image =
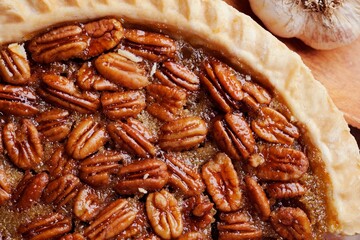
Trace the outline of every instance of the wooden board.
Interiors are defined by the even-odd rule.
[[[282,41],[291,49],[299,54],[302,58],[304,62],[312,71],[315,78],[321,82],[327,89],[336,106],[344,113],[346,119],[350,125],[360,128],[360,43],[360,37],[358,40],[347,46],[331,50],[315,50],[307,46],[297,39],[279,39]],[[263,26],[260,21],[252,12],[247,0],[224,0],[228,3],[240,11],[249,15]]]

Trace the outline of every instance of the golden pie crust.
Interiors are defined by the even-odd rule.
[[[200,45],[206,48],[219,51],[236,67],[245,69],[250,72],[266,85],[270,86],[276,90],[290,110],[293,116],[306,130],[305,139],[318,149],[325,167],[324,182],[327,186],[328,209],[334,213],[334,218],[329,227],[331,232],[349,235],[360,233],[360,158],[359,149],[355,140],[351,134],[342,114],[336,107],[330,98],[325,88],[316,80],[297,54],[293,52],[249,17],[237,11],[220,0],[60,0],[40,0],[36,1],[26,0],[0,0],[0,44],[9,43],[26,40],[32,37],[36,32],[49,26],[69,21],[76,21],[92,19],[107,16],[113,16],[122,18],[132,23],[145,25],[160,26],[175,37],[181,37],[193,44]]]

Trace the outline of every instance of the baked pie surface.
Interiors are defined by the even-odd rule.
[[[92,177],[97,165],[104,162],[114,179],[109,180],[120,198],[100,207],[102,201],[92,199],[96,216],[104,216],[115,208],[115,216],[126,216],[134,221],[146,221],[152,232],[157,234],[156,215],[164,211],[178,220],[168,233],[172,237],[186,234],[191,235],[190,231],[182,231],[180,226],[188,224],[193,213],[161,205],[162,200],[170,204],[180,201],[168,186],[177,186],[181,199],[190,200],[184,204],[189,207],[197,204],[205,208],[213,205],[217,211],[215,228],[226,237],[228,232],[227,226],[234,224],[228,219],[237,219],[237,224],[253,222],[258,219],[276,229],[276,220],[287,214],[299,219],[309,218],[299,204],[283,200],[275,200],[284,184],[294,184],[286,187],[302,192],[302,187],[285,174],[263,174],[273,167],[256,158],[277,159],[283,156],[292,156],[297,165],[291,165],[292,176],[299,174],[296,179],[309,175],[315,175],[314,181],[319,190],[321,203],[304,205],[312,210],[318,207],[327,209],[315,214],[326,231],[347,234],[360,233],[360,183],[360,160],[358,148],[342,115],[328,96],[323,86],[316,81],[298,56],[250,19],[220,1],[107,1],[50,1],[38,1],[35,5],[31,2],[1,1],[0,7],[5,13],[1,18],[0,44],[31,40],[24,45],[31,63],[32,78],[39,77],[41,83],[35,92],[40,98],[58,107],[50,114],[39,114],[31,107],[24,109],[13,104],[12,108],[22,116],[29,115],[30,121],[2,117],[4,145],[12,139],[10,135],[17,126],[31,138],[36,123],[39,133],[46,136],[46,130],[39,130],[42,122],[49,121],[49,116],[66,119],[71,115],[75,126],[64,121],[58,133],[65,133],[63,138],[49,131],[49,137],[58,137],[63,146],[53,151],[51,159],[65,159],[64,155],[71,155],[65,162],[66,173],[49,168],[47,174],[27,172],[22,181],[25,186],[42,186],[40,193],[32,192],[34,202],[41,195],[40,205],[30,206],[29,214],[36,215],[36,210],[44,203],[70,206],[64,199],[54,197],[57,187],[69,182],[68,191],[77,199],[93,196],[90,189],[81,189],[80,185],[86,184],[96,189],[109,183]],[[181,39],[177,44],[187,51],[201,55],[199,66],[191,68],[191,57],[186,63],[186,56],[168,56],[171,48],[166,38],[163,42],[167,47],[164,59],[156,59],[163,55],[158,53],[150,60],[144,60],[148,66],[138,67],[138,57],[129,54],[142,55],[128,44],[124,51],[117,52],[118,45],[96,52],[97,48],[93,51],[76,38],[86,24],[102,17],[115,21],[112,17],[123,20],[120,27],[113,23],[115,35],[111,35],[112,40],[125,37],[116,35],[124,26],[126,39],[139,38],[143,35],[128,29],[140,29],[166,33],[174,39]],[[178,91],[173,87],[164,87],[160,73],[146,79],[153,71],[154,62],[159,62],[156,69],[179,70],[173,64],[166,61],[176,58],[198,75],[203,89],[209,94],[197,96],[217,102],[208,115],[200,113],[205,109],[188,107],[192,94],[183,93],[197,88],[189,72],[185,91]],[[43,29],[55,25],[64,26],[64,22],[69,22],[75,37],[71,42],[79,43],[72,49],[82,49],[76,57],[84,60],[39,66],[36,62],[57,61],[64,57],[64,50],[50,56],[35,52],[44,44],[35,35],[51,31]],[[269,109],[266,103],[267,95],[262,93],[261,114],[280,121],[286,128],[282,130],[281,141],[271,145],[266,121],[243,110],[242,106],[233,112],[239,102],[245,106],[250,106],[238,92],[250,92],[254,87],[245,86],[249,77],[265,89],[273,101]],[[40,157],[41,150],[35,140],[32,161],[24,164],[6,145],[5,163],[11,159],[14,165],[23,170],[30,169],[42,162],[49,167],[46,157]],[[221,83],[219,87],[229,86],[226,96],[214,94],[215,84],[211,81],[214,74],[218,78],[228,71],[227,64],[238,70],[241,87],[230,80]],[[232,195],[224,199],[216,197],[217,190],[212,184],[219,169],[226,169],[230,183],[224,189],[235,187]],[[158,126],[149,127],[154,132],[161,125],[162,131],[156,143],[146,131],[139,128],[139,122],[127,116],[134,116],[144,122],[152,113],[161,120]],[[100,74],[98,84],[93,84],[89,89],[78,80],[74,87],[75,72],[87,71],[95,67]],[[115,74],[120,74],[122,80],[127,77],[106,67],[113,61],[120,62],[132,69],[132,82],[112,79]],[[25,189],[15,185],[11,192],[2,182],[1,189],[12,193],[12,200],[21,208],[28,209]],[[111,103],[115,99],[132,99],[137,108],[132,108],[132,112],[120,113],[112,108]],[[203,184],[193,184],[193,191],[179,187],[179,169],[196,179],[202,179]],[[196,168],[193,161],[178,161],[176,152],[186,151],[180,155],[188,160],[193,152],[199,152],[207,147],[213,149],[195,159],[202,159],[201,166]],[[156,174],[149,173],[140,183],[128,180],[137,178],[128,173],[141,167],[147,169],[156,168]],[[88,128],[94,129],[96,144],[90,141],[82,147],[76,144]],[[139,196],[145,194],[146,206],[128,206],[135,202],[125,200],[127,196]],[[180,114],[169,120],[173,106],[189,108],[189,117]],[[124,131],[141,145],[130,147],[119,139]],[[69,219],[60,213],[55,213],[48,222],[60,222],[69,227]],[[90,216],[74,213],[74,218],[97,226]],[[246,138],[237,146],[232,140],[253,134],[256,139]],[[82,113],[94,112],[101,107],[103,113],[86,118]],[[32,234],[29,226],[24,226],[19,231],[28,237]],[[102,147],[108,140],[118,143],[105,151]],[[91,238],[95,227],[88,227],[82,233]],[[22,47],[15,44],[8,48],[21,55]],[[28,102],[32,102],[33,93],[22,90]],[[203,191],[207,194],[192,201],[192,194]],[[57,90],[72,97],[53,98]],[[314,232],[323,231],[310,218]],[[271,214],[263,201],[271,198]],[[127,159],[150,158],[139,164]],[[157,147],[171,154],[159,157]],[[123,94],[117,94],[122,87],[134,89]],[[258,224],[256,229],[250,228],[255,238],[261,228]],[[197,138],[191,138],[185,134],[191,131],[197,132]],[[2,77],[2,85],[14,85],[10,81]],[[220,61],[209,56],[209,50],[218,51],[214,54]],[[222,154],[216,155],[220,149],[230,156],[232,161]],[[187,150],[205,142],[201,147],[191,151],[187,154]],[[256,210],[248,210],[243,205],[257,206]],[[191,130],[176,132],[176,126]],[[308,189],[309,195],[316,196],[315,189]],[[171,90],[171,101],[163,95]],[[205,53],[184,43],[205,49]],[[15,94],[22,86],[10,88]],[[251,221],[241,210],[252,214]],[[305,219],[300,226],[306,229],[308,225]],[[59,76],[65,66],[67,76]],[[93,92],[101,92],[105,89],[100,98]],[[80,118],[76,118],[72,112],[79,112]],[[292,208],[279,207],[279,202],[287,206]],[[306,156],[311,167],[306,167]],[[210,210],[205,217],[212,218]],[[39,107],[40,113],[48,109],[44,108]],[[192,167],[201,173],[194,174]],[[52,207],[47,206],[47,212],[52,211]],[[119,170],[119,162],[125,163]],[[191,139],[184,143],[181,138]],[[222,116],[209,121],[216,115]],[[231,176],[235,171],[238,177]],[[145,86],[145,90],[136,90]],[[71,21],[85,22],[80,24]]]

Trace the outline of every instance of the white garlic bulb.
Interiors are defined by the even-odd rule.
[[[262,21],[269,30],[276,35],[287,38],[294,37],[301,39],[306,44],[316,49],[331,49],[345,45],[357,39],[360,34],[360,0],[250,0],[250,4],[253,11]]]

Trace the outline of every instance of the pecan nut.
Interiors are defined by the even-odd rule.
[[[81,234],[77,233],[72,233],[74,234],[68,234],[59,239],[60,240],[85,240],[85,239]]]
[[[125,91],[123,92],[116,92],[112,93],[106,92],[101,95],[101,101],[103,109],[104,114],[109,118],[114,120],[117,119],[132,117],[136,117],[141,111],[145,109],[146,106],[145,95],[142,91]]]
[[[53,29],[34,38],[30,42],[28,48],[32,55],[33,60],[43,63],[49,63],[58,61],[62,61],[74,58],[78,58],[87,59],[100,54],[116,46],[120,41],[123,35],[123,29],[120,22],[115,19],[103,19],[85,24],[75,24]]]
[[[183,230],[183,222],[180,207],[179,209],[178,203],[174,196],[170,193],[163,189],[159,192],[149,194],[146,200],[146,211],[152,227],[155,233],[159,236],[164,239],[173,239],[178,237],[182,234]]]
[[[96,218],[84,231],[84,236],[91,240],[95,239],[99,240],[110,239],[118,234],[123,231],[130,226],[135,219],[136,218],[137,210],[130,206],[126,200],[122,199],[119,199],[109,204],[107,207],[106,207],[98,214]]]
[[[260,155],[265,161],[255,169],[256,174],[260,179],[269,180],[287,181],[291,180],[295,180],[301,177],[307,170],[309,166],[309,162],[306,156],[301,152],[293,149],[280,147],[278,146],[271,147],[266,147],[262,150]]]
[[[213,99],[221,110],[225,112],[229,112],[233,109],[239,109],[239,101],[243,99],[244,94],[242,90],[242,86],[235,73],[232,68],[216,59],[212,58],[204,62],[205,72],[200,75],[200,81],[208,91]]]
[[[57,178],[61,176],[63,176],[67,174],[72,174],[76,175],[76,166],[77,166],[76,162],[67,155],[63,146],[61,146],[56,149],[52,155],[49,160],[46,161],[47,170],[52,178]]]
[[[268,185],[266,189],[267,192],[270,197],[274,199],[283,199],[290,198],[299,197],[305,194],[306,192],[306,188],[301,184],[297,182],[289,182],[287,183],[273,183]]]
[[[263,189],[257,182],[255,179],[247,175],[244,179],[245,181],[249,196],[252,201],[253,204],[254,202],[255,207],[259,213],[262,220],[265,221],[270,217],[270,213],[271,213],[269,201]]]
[[[156,150],[155,146],[151,143],[153,140],[147,129],[139,121],[129,118],[126,123],[119,121],[108,124],[107,129],[112,139],[113,139],[120,149],[126,150],[127,152],[135,154],[141,157],[146,157],[149,155],[153,156],[156,154]]]
[[[159,139],[159,144],[161,149],[169,151],[177,151],[188,150],[196,147],[205,140],[208,130],[205,121],[198,117],[187,117],[179,119],[164,124],[161,128],[161,135]]]
[[[81,185],[80,180],[75,176],[71,174],[67,174],[67,175],[62,176],[50,182],[49,183],[45,189],[42,197],[45,203],[54,203],[57,207],[61,207],[67,204],[68,203],[76,196],[79,189]]]
[[[37,98],[35,94],[29,89],[22,87],[7,85],[0,84],[0,112],[11,114],[19,116],[29,116],[37,114],[39,110],[35,105]]]
[[[27,59],[25,50],[23,46],[24,45],[12,44],[6,48],[0,51],[0,77],[6,82],[10,84],[19,85],[23,85],[28,83],[31,75],[29,63]]]
[[[52,213],[51,215],[38,218],[38,219],[33,220],[26,224],[21,224],[17,231],[26,239],[33,240],[42,240],[51,239],[59,237],[64,234],[70,232],[72,228],[72,223],[71,218],[65,216],[58,213]]]
[[[146,89],[148,94],[155,102],[151,104],[147,107],[147,111],[152,115],[157,118],[164,121],[172,121],[176,119],[180,114],[183,109],[183,107],[186,103],[186,93],[178,88],[173,88],[159,84],[150,84]]]
[[[75,159],[83,159],[92,154],[98,151],[108,140],[108,136],[106,132],[105,127],[100,124],[100,123],[95,121],[92,117],[89,117],[84,119],[74,128],[70,134],[66,145],[66,149],[67,153]]]
[[[117,173],[119,168],[119,162],[123,160],[123,155],[114,151],[105,151],[94,155],[82,161],[79,166],[79,175],[80,179],[90,185],[95,187],[108,186],[110,183],[111,174]]]
[[[136,55],[152,61],[160,62],[170,58],[174,58],[177,47],[175,41],[167,36],[162,34],[155,33],[143,31],[141,30],[127,29],[124,35],[124,39],[122,43],[125,50],[129,51]]]
[[[206,186],[208,192],[211,196],[217,207],[220,211],[227,212],[239,210],[241,206],[242,195],[240,189],[238,177],[235,170],[233,165],[230,159],[227,155],[223,153],[219,153],[210,161],[203,165],[202,170],[202,177]]]
[[[273,143],[279,143],[289,145],[293,143],[294,139],[296,139],[300,136],[298,128],[287,120],[282,114],[271,108],[267,107],[262,107],[260,113],[256,119],[252,121],[251,126],[253,130],[258,136],[266,141]]]
[[[119,89],[117,85],[107,80],[97,73],[96,69],[95,68],[92,63],[93,62],[87,62],[82,65],[77,74],[77,80],[76,82],[79,87],[83,90],[88,91],[94,91],[92,90],[101,91],[116,91]]]
[[[220,221],[217,226],[219,233],[219,240],[236,239],[260,239],[262,236],[262,231],[256,228],[249,218],[245,213],[239,212],[232,213],[220,213]]]
[[[43,155],[43,148],[40,140],[38,131],[34,125],[30,120],[26,119],[22,119],[20,128],[16,128],[15,124],[11,123],[6,124],[3,129],[3,138],[5,147],[10,158],[13,163],[18,167],[25,170],[30,169],[37,167],[39,163],[41,163]]]
[[[50,103],[69,110],[73,110],[82,113],[88,113],[95,112],[100,106],[100,101],[98,95],[88,92],[82,92],[77,88],[73,82],[68,79],[64,77],[52,74],[47,74],[42,77],[42,83],[41,87],[37,89],[38,94],[46,101]]]
[[[95,60],[95,66],[99,73],[104,77],[110,81],[121,86],[132,89],[138,89],[142,88],[146,86],[150,83],[146,75],[145,70],[141,68],[138,64],[116,53],[109,53],[102,55]]]
[[[34,175],[30,171],[26,171],[22,179],[17,186],[13,194],[13,198],[16,204],[17,209],[21,211],[30,208],[34,204],[40,201],[41,196],[43,191],[48,183],[49,179],[48,174],[44,172]]]
[[[178,189],[187,196],[193,196],[201,194],[205,190],[205,186],[203,182],[199,173],[187,166],[179,160],[174,157],[170,155],[166,155],[166,163],[168,167],[168,170],[170,173],[168,184]]]
[[[251,110],[255,111],[259,110],[261,106],[268,105],[269,105],[272,99],[270,95],[264,88],[259,85],[255,83],[246,81],[242,86],[242,88],[244,92],[244,96],[243,101]]]
[[[233,159],[239,161],[243,158],[246,159],[254,152],[255,148],[255,140],[252,132],[250,127],[244,118],[238,113],[227,113],[223,120],[218,120],[214,122],[213,129],[214,140],[218,143],[219,147]]]
[[[46,139],[52,142],[61,141],[65,139],[68,135],[71,129],[72,123],[68,118],[69,116],[69,112],[65,110],[59,109],[53,109],[46,111],[39,114],[35,119],[38,123],[37,129],[42,135],[46,137]]]
[[[194,196],[185,200],[185,206],[188,206],[187,207],[184,212],[185,217],[185,221],[190,223],[190,228],[196,227],[193,229],[199,228],[203,229],[205,228],[215,221],[214,216],[216,212],[214,208],[213,209],[214,204],[210,202],[209,198],[204,196],[205,195],[199,194],[201,195]]]
[[[312,235],[311,224],[305,212],[299,208],[281,207],[271,213],[271,223],[277,233],[282,237],[286,239],[293,240],[297,240],[312,239]]]
[[[120,179],[114,188],[119,194],[128,195],[139,193],[139,191],[146,192],[151,192],[162,189],[165,184],[167,183],[169,176],[167,171],[167,167],[165,163],[159,160],[155,159],[147,159],[138,161],[123,167],[119,170],[118,175]]]
[[[81,221],[90,221],[94,219],[100,211],[101,209],[101,202],[96,193],[93,189],[87,188],[86,189],[85,187],[80,190],[75,198],[74,203],[73,212],[77,218],[78,217]]]
[[[155,72],[155,75],[159,80],[162,84],[173,88],[175,87],[179,87],[190,91],[195,91],[199,89],[200,87],[200,83],[199,79],[195,73],[194,73],[186,67],[177,63],[171,61],[167,61],[162,64],[162,68],[161,68]]]
[[[9,183],[7,182],[5,172],[3,169],[0,169],[0,206],[5,202],[11,198],[11,188]]]

